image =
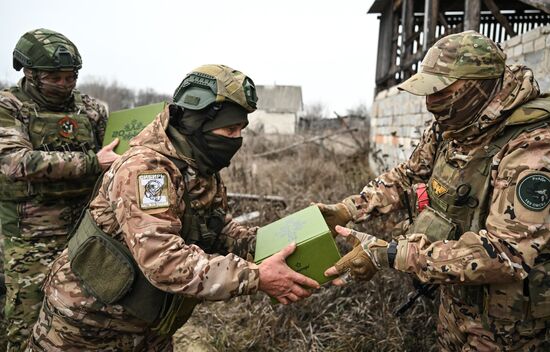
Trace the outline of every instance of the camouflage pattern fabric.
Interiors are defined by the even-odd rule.
[[[4,241],[5,249],[4,253],[6,262],[4,267],[7,290],[5,313],[8,319],[7,334],[10,344],[10,349],[17,350],[15,342],[23,341],[29,336],[33,324],[36,320],[43,298],[41,287],[46,276],[47,270],[53,261],[60,253],[64,247],[66,240],[65,236],[50,236],[52,237],[27,240],[14,237],[6,237]]]
[[[257,97],[254,82],[248,77],[241,72],[224,65],[214,65],[211,64],[198,67],[186,76],[174,93],[174,102],[188,109],[195,110],[200,110],[215,102],[220,103],[226,100],[234,102],[244,108],[250,113],[256,110]],[[211,94],[204,94],[208,92]]]
[[[31,112],[9,91],[0,91],[0,172],[14,181],[35,181],[40,182],[72,179],[89,175],[99,174],[100,170],[95,155],[81,152],[58,152],[34,150],[29,137],[28,126]],[[104,106],[92,98],[83,94],[82,99],[85,107],[85,111],[93,125],[98,141],[103,139],[107,118],[107,113]]]
[[[58,71],[78,71],[82,66],[82,61],[78,50],[74,43],[62,34],[48,29],[41,28],[27,32],[21,37],[16,45],[14,52],[14,68],[18,71],[23,67],[39,70]]]
[[[4,255],[3,244],[4,240],[0,229],[0,307],[2,307],[0,310],[0,350],[6,350],[7,344],[6,334],[7,324],[5,317],[4,311],[3,307],[5,306],[6,298],[6,291],[4,271]]]
[[[6,242],[5,255],[5,270],[7,291],[6,318],[9,326],[8,335],[9,345],[8,350],[21,350],[21,345],[27,338],[32,325],[36,320],[43,295],[40,288],[51,263],[64,246],[67,234],[75,222],[86,201],[85,197],[61,200],[31,197],[20,201],[4,199],[2,208],[18,210],[12,215],[17,218],[16,225],[8,230],[3,225],[2,233]],[[34,150],[29,137],[28,126],[31,112],[9,91],[1,91],[0,99],[0,173],[11,180],[38,183],[56,182],[78,178],[98,173],[97,160],[93,152],[49,152]],[[93,99],[85,95],[81,97],[86,111],[97,137],[102,140],[107,116],[105,107]],[[1,219],[5,226],[6,219]]]
[[[421,63],[419,72],[398,86],[399,89],[404,90],[416,95],[427,95],[435,93],[445,88],[460,79],[484,79],[499,78],[505,69],[505,54],[493,41],[481,34],[474,31],[466,31],[460,33],[448,35],[439,40],[429,49]]]
[[[479,199],[480,204],[488,204],[488,213],[484,228],[476,232],[466,231],[458,239],[430,242],[424,233],[414,233],[400,240],[394,268],[413,274],[422,281],[441,284],[441,302],[438,327],[440,348],[444,351],[535,351],[548,341],[550,317],[549,285],[550,271],[548,243],[550,236],[549,194],[550,190],[550,130],[546,125],[530,131],[526,130],[511,140],[493,157],[490,178],[492,190],[489,194],[490,199]],[[403,190],[410,190],[416,183],[426,183],[432,175],[439,150],[446,144],[444,159],[457,165],[466,165],[479,150],[489,145],[507,125],[507,112],[517,109],[538,95],[538,88],[529,69],[518,66],[506,68],[502,87],[482,113],[476,128],[470,126],[461,132],[468,131],[465,138],[459,131],[443,130],[435,120],[425,131],[418,146],[408,160],[369,183],[362,191],[362,197],[356,196],[357,213],[354,221],[364,221],[368,215],[384,214],[405,207],[401,202]],[[464,302],[454,287],[482,287],[485,303]],[[519,186],[530,181],[534,193],[521,195]]]
[[[178,152],[168,138],[165,131],[168,125],[169,114],[167,109],[131,141],[131,147],[106,173],[98,194],[90,206],[92,216],[101,229],[128,247],[141,271],[154,286],[165,291],[206,300],[224,300],[238,295],[251,294],[257,291],[259,282],[258,266],[243,259],[252,245],[257,228],[246,228],[239,225],[227,215],[222,233],[231,253],[225,256],[207,254],[195,245],[187,245],[180,235],[185,208],[184,193],[188,191],[193,209],[227,208],[225,188],[214,176],[204,177],[199,175],[193,161]],[[30,345],[32,351],[55,350],[71,351],[92,350],[113,351],[168,351],[172,349],[170,337],[160,337],[144,322],[130,315],[119,305],[103,305],[84,291],[79,281],[71,270],[67,250],[56,260],[45,284],[45,302],[34,330]],[[174,158],[189,165],[182,172],[174,163]]]

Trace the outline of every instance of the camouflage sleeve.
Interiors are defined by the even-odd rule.
[[[402,201],[403,197],[403,191],[408,189],[415,183],[427,182],[432,172],[432,166],[435,158],[438,142],[436,126],[433,122],[430,126],[425,129],[419,143],[408,160],[404,162],[370,182],[363,188],[361,198],[357,197],[356,205],[358,208],[358,212],[354,220],[357,222],[364,221],[369,214],[374,213],[385,214],[403,207]]]
[[[241,225],[233,219],[229,213],[226,217],[226,223],[221,233],[227,236],[225,247],[229,253],[233,253],[241,257],[251,260],[254,256],[256,240],[256,234],[259,227],[247,227]]]
[[[550,131],[541,129],[528,133],[524,133],[512,141],[495,156],[493,163],[497,166],[492,175],[492,183],[494,187],[486,228],[477,233],[465,232],[458,241],[441,241],[430,244],[423,234],[414,234],[399,242],[397,258],[395,265],[396,269],[413,273],[424,282],[479,284],[508,282],[524,279],[535,264],[535,260],[547,245],[550,238],[550,216],[549,212],[550,194]]]
[[[88,153],[78,152],[49,152],[34,150],[29,138],[27,126],[20,115],[17,101],[4,94],[0,94],[0,172],[14,180],[22,180],[43,181],[74,178],[86,175],[94,175],[101,171],[95,155],[92,151]]]
[[[105,133],[108,117],[108,107],[102,102],[87,95],[82,95],[82,99],[86,108],[88,116],[93,123],[94,127],[94,131],[98,142],[98,146],[101,147],[104,139]]]
[[[182,225],[177,214],[182,214],[184,188],[181,181],[181,174],[172,163],[163,157],[148,157],[141,154],[128,159],[118,170],[114,177],[109,195],[110,199],[117,200],[115,215],[121,227],[124,239],[141,270],[152,284],[164,291],[209,300],[223,300],[239,295],[250,294],[257,291],[259,283],[259,267],[231,253],[225,256],[207,254],[196,245],[187,245],[179,235]]]

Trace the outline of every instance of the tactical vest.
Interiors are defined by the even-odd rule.
[[[22,103],[21,115],[28,120],[28,131],[33,150],[48,151],[78,151],[86,153],[91,150],[97,149],[98,144],[91,121],[88,117],[80,93],[75,91],[74,96],[76,112],[54,112],[41,110],[35,102],[17,87],[13,87],[8,90]],[[0,214],[2,218],[3,233],[9,236],[19,236],[20,232],[18,224],[18,203],[32,199],[44,200],[87,196],[91,191],[97,176],[87,176],[70,180],[39,182],[21,181],[13,181],[4,175],[0,173]]]
[[[479,232],[479,230],[484,229],[489,210],[491,197],[493,189],[491,185],[491,170],[493,157],[510,141],[524,132],[529,132],[549,125],[550,119],[550,96],[544,95],[518,108],[507,120],[506,127],[501,135],[474,154],[471,160],[464,167],[459,167],[447,161],[447,156],[449,144],[445,142],[438,150],[432,174],[427,184],[427,189],[430,201],[430,205],[420,212],[408,232],[425,234],[431,242],[443,240],[456,240],[467,231]],[[485,286],[450,285],[448,289],[452,295],[472,305],[483,307],[487,295]],[[546,315],[550,315],[550,297],[546,303]],[[550,296],[549,289],[546,296]]]
[[[141,271],[127,247],[100,229],[87,209],[68,243],[68,250],[71,268],[79,280],[86,292],[105,304],[113,304],[122,305],[127,312],[148,323],[152,330],[162,335],[171,335],[187,321],[200,300],[196,298],[173,294],[161,290],[152,285]],[[218,237],[221,232],[225,215],[222,211],[212,211],[193,208],[191,199],[185,189],[184,198],[186,206],[182,220],[182,228],[180,235],[187,244],[196,244],[208,253],[215,253],[218,242]],[[184,176],[187,164],[181,161],[172,159]],[[126,160],[135,154],[129,153],[125,156]],[[96,187],[102,182],[100,178]],[[218,175],[215,179],[220,182]],[[94,191],[94,196],[98,193]]]

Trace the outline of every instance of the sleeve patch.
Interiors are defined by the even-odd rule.
[[[170,204],[168,193],[169,179],[167,173],[155,172],[148,173],[142,173],[138,175],[138,183],[139,205],[141,209],[145,210],[149,209],[168,208]]]
[[[550,202],[550,179],[546,174],[540,173],[531,173],[521,179],[517,184],[516,191],[517,198],[524,207],[532,211],[541,211],[545,209]]]

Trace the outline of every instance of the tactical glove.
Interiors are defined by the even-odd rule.
[[[339,227],[337,232],[345,236],[348,235],[355,237],[360,244],[355,247],[335,264],[336,269],[340,275],[349,273],[352,278],[356,280],[367,281],[371,279],[378,270],[385,267],[389,267],[388,256],[388,243],[371,235],[346,228]]]
[[[354,215],[358,212],[353,199],[354,195],[346,198],[341,202],[334,204],[328,204],[318,203],[316,204],[320,210],[333,236],[337,236],[338,234],[335,229],[337,225],[341,226],[345,226],[346,224],[354,219]]]

